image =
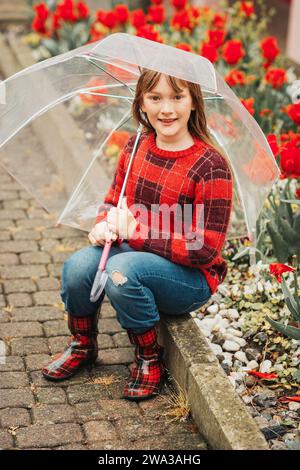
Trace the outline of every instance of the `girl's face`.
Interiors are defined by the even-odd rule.
[[[191,111],[193,108],[192,99],[188,87],[179,86],[183,90],[177,94],[168,83],[166,77],[162,74],[155,88],[143,95],[143,102],[141,108],[143,112],[147,113],[147,116],[150,123],[156,131],[157,135],[164,138],[164,140],[177,140],[185,136],[188,128],[187,126]],[[166,121],[171,119],[171,122]]]

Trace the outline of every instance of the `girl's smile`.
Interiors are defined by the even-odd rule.
[[[188,123],[193,106],[191,94],[188,87],[183,87],[177,92],[170,86],[164,74],[162,74],[155,88],[145,93],[143,97],[142,110],[147,116],[148,120],[156,132],[157,140],[157,144],[164,146],[173,145],[175,146],[192,144],[192,138],[188,130]]]

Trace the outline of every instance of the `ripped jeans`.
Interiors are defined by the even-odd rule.
[[[108,277],[103,294],[96,303],[90,302],[90,293],[103,248],[102,246],[90,246],[77,251],[66,260],[63,266],[61,296],[67,312],[74,316],[87,316],[96,314],[106,294],[116,312],[117,319],[124,329],[131,329],[137,333],[141,333],[153,327],[160,319],[159,313],[175,315],[182,315],[198,308],[206,303],[212,295],[204,275],[198,269],[176,264],[158,255],[148,252],[137,251],[130,247],[126,241],[119,246],[112,244],[106,266]]]

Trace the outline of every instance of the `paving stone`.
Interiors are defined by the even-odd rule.
[[[109,422],[105,421],[92,421],[83,425],[84,431],[87,437],[87,442],[104,441],[110,441],[108,442],[118,441],[119,439],[113,424]]]
[[[53,355],[54,354],[61,352],[65,347],[68,343],[69,339],[71,338],[71,334],[69,332],[69,336],[64,336],[50,337],[48,340],[49,348]]]
[[[32,297],[29,294],[25,293],[15,293],[7,295],[7,300],[9,305],[15,307],[27,307],[32,305],[33,303]]]
[[[6,307],[7,304],[6,303],[4,296],[0,294],[0,308],[2,308]]]
[[[95,366],[91,371],[91,381],[98,383],[101,388],[105,387],[107,394],[110,399],[118,399],[122,398],[124,388],[129,378],[129,370],[127,367],[117,366],[104,366]]]
[[[49,292],[46,291],[42,292],[38,292],[33,295],[35,304],[38,305],[51,305],[62,304],[61,298],[60,295],[60,291],[51,291]]]
[[[0,233],[0,240],[3,241],[7,241],[11,240],[11,236],[9,231],[5,231],[3,229]]]
[[[56,447],[53,449],[58,450],[88,450],[88,447],[82,444],[78,443],[72,443],[74,444],[70,444],[63,446]]]
[[[61,239],[66,238],[81,237],[82,235],[78,230],[70,228],[51,228],[53,229],[49,229],[45,230],[44,234],[44,238],[48,238]]]
[[[0,430],[0,450],[11,449],[13,446],[13,440],[12,435],[7,432],[9,431],[4,430]]]
[[[134,358],[134,348],[122,348],[118,348],[101,350],[99,353],[99,359],[101,364],[107,364],[105,365],[114,364],[128,364],[133,362]]]
[[[97,336],[97,340],[99,349],[104,349],[111,348],[115,347],[111,336],[107,334],[100,334]]]
[[[37,280],[38,289],[41,291],[59,290],[60,288],[60,283],[57,278],[52,277],[53,278],[49,277],[45,278],[42,278]]]
[[[69,252],[53,252],[52,255],[52,259],[53,263],[57,264],[58,263],[63,263],[70,257],[71,253]]]
[[[0,390],[0,408],[15,407],[26,407],[34,405],[34,397],[31,389],[26,387],[19,389],[6,389]]]
[[[79,403],[97,400],[101,398],[109,398],[108,391],[107,393],[106,387],[96,384],[91,384],[87,383],[82,385],[76,385],[67,387],[67,391],[68,401],[71,404]]]
[[[39,403],[50,404],[55,404],[66,403],[67,400],[65,391],[63,388],[55,387],[51,387],[45,388],[47,387],[40,388],[42,387],[37,387],[36,390],[37,400],[38,398]]]
[[[26,218],[26,214],[24,210],[11,210],[3,209],[1,210],[0,211],[0,219],[15,219],[13,220],[18,219]]]
[[[20,293],[29,292],[27,293],[35,292],[37,289],[36,285],[32,279],[12,279],[8,281],[3,281],[4,286],[4,290],[6,294],[15,293]],[[17,255],[13,255],[11,256],[15,256]]]
[[[27,212],[28,218],[45,218],[49,220],[49,215],[45,210],[41,208],[29,207],[29,208]],[[32,205],[34,201],[30,201],[31,206]]]
[[[101,313],[101,319],[104,318],[115,318],[116,316],[116,312],[109,302],[102,302],[100,309]]]
[[[50,253],[51,252],[58,250],[60,246],[60,243],[56,240],[52,239],[43,239],[39,241],[39,244],[41,251],[48,252]],[[71,251],[70,254],[71,256]]]
[[[28,375],[24,372],[14,371],[12,372],[1,372],[0,377],[0,389],[7,389],[23,387],[29,385]]]
[[[33,306],[35,307],[13,309],[11,313],[13,321],[36,321],[45,322],[51,320],[58,320],[64,318],[64,313],[59,309],[55,307],[45,306]]]
[[[8,409],[4,409],[0,410],[0,424],[2,428],[29,426],[31,423],[30,415],[29,411],[23,408],[6,408]]]
[[[59,278],[61,277],[61,271],[62,267],[61,264],[48,264],[47,267],[48,272],[49,276],[51,276]]]
[[[13,200],[8,200],[4,201],[4,209],[28,209],[28,202],[24,200],[18,199],[11,199]]]
[[[5,364],[0,364],[0,373],[5,372],[22,371],[26,370],[25,369],[24,363],[22,358],[17,356],[6,356],[5,360]]]
[[[16,200],[18,196],[18,193],[15,191],[9,190],[11,191],[6,191],[2,188],[0,191],[0,200],[4,201],[9,200]]]
[[[55,321],[48,321],[43,324],[46,336],[49,337],[54,336],[65,335],[69,333],[67,322],[64,320],[59,320]]]
[[[123,400],[117,400],[113,399],[107,400],[100,399],[98,402],[101,408],[102,412],[102,416],[106,418],[106,419],[110,418],[114,420],[119,419],[126,417],[137,418],[139,421],[143,416],[137,403],[129,401]]]
[[[8,241],[4,242],[0,242],[0,253],[16,253],[29,252],[33,252],[38,251],[38,246],[36,242],[34,241]]]
[[[40,370],[45,364],[49,362],[49,354],[33,354],[25,357],[25,361],[27,370],[30,371]]]
[[[76,421],[76,410],[71,406],[67,404],[63,404],[47,405],[43,404],[39,406],[32,409],[33,416],[33,420],[34,424],[38,423],[46,425],[47,424],[63,423],[72,422]]]
[[[31,253],[21,253],[20,256],[20,260],[22,264],[43,264],[51,262],[51,258],[49,254],[48,253],[37,251],[39,252]]]
[[[161,435],[145,438],[140,439],[130,442],[126,439],[123,439],[118,443],[112,447],[108,444],[105,443],[101,448],[103,450],[146,450],[176,450],[180,451],[185,450],[207,450],[207,447],[204,441],[197,435],[193,435],[187,436],[182,434],[174,435],[166,432],[166,435]],[[93,448],[90,444],[88,449],[93,450]]]
[[[116,333],[122,331],[124,331],[120,324],[119,323],[115,318],[104,318],[100,320],[99,325],[99,333],[104,333],[111,334]]]
[[[74,385],[79,385],[84,384],[90,381],[90,377],[89,372],[86,368],[82,368],[77,374],[72,377],[61,382],[56,382],[47,380],[42,374],[40,370],[31,372],[29,374],[31,382],[37,387],[45,387],[50,388],[48,387],[58,388],[64,386],[64,387]],[[49,356],[47,361],[46,361],[45,365],[51,361],[51,357]]]
[[[16,220],[17,226],[21,229],[30,229],[28,228],[37,229],[41,229],[41,231],[45,230],[45,228],[51,226],[52,222],[47,220],[43,218],[36,218],[32,219],[18,219]]]
[[[111,336],[114,346],[117,347],[130,347],[132,346],[126,332],[122,332],[114,334]]]
[[[81,423],[94,420],[105,420],[104,412],[100,404],[100,401],[112,401],[110,400],[94,400],[96,401],[78,403],[73,406],[74,409],[76,414],[76,420]]]
[[[19,264],[19,259],[17,255],[18,254],[10,253],[1,253],[0,256],[0,266],[11,265],[15,265]]]
[[[43,265],[20,265],[18,266],[4,267],[0,267],[0,276],[4,279],[25,278],[29,278],[47,276],[47,272],[45,266]]]
[[[84,438],[81,428],[78,424],[68,423],[66,424],[54,424],[45,425],[35,424],[27,428],[18,429],[16,432],[16,436],[17,446],[21,448],[36,447],[51,447],[59,445],[68,444],[74,442],[81,442]]]
[[[13,220],[9,219],[11,220],[6,219],[8,220],[3,219],[5,220],[0,220],[0,229],[9,230],[16,228],[16,226]]]
[[[23,230],[15,232],[14,237],[15,240],[39,240],[42,238],[42,234],[40,232],[31,230]]]
[[[8,312],[3,310],[0,310],[0,323],[4,323],[10,321],[10,316]]]
[[[36,336],[43,336],[43,331],[41,325],[35,322],[22,322],[8,323],[0,324],[0,337],[3,338],[23,337]]]
[[[49,352],[47,341],[45,338],[31,337],[22,338],[12,339],[10,344],[11,348],[12,355],[19,355],[24,356],[32,354],[41,354]]]

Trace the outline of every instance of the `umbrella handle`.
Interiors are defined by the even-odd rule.
[[[98,268],[98,270],[104,271],[106,264],[109,252],[112,244],[112,240],[108,240],[110,241],[106,241],[105,244],[104,249],[103,249],[100,261]]]

